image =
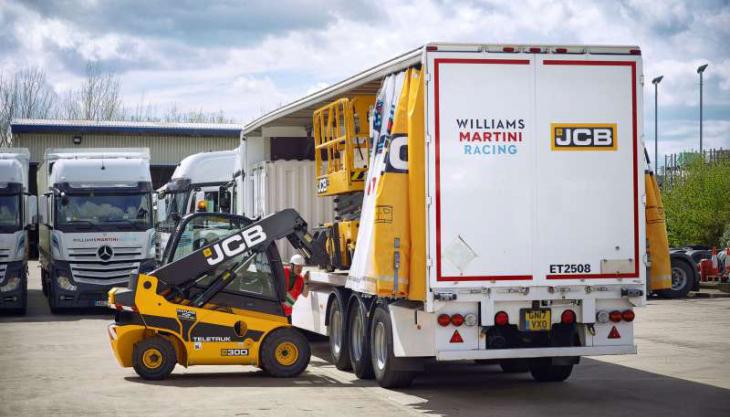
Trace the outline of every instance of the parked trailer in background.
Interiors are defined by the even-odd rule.
[[[538,381],[566,380],[581,356],[635,353],[633,309],[645,305],[647,273],[642,128],[642,68],[640,52],[637,47],[429,44],[260,117],[243,129],[248,141],[267,141],[265,131],[295,127],[328,138],[314,143],[322,157],[317,162],[316,193],[327,196],[331,186],[362,192],[362,206],[353,211],[354,194],[348,194],[348,210],[325,226],[328,250],[341,249],[334,258],[351,267],[332,271],[334,264],[310,270],[308,290],[295,304],[292,319],[295,326],[329,336],[332,358],[338,369],[352,369],[359,378],[375,377],[383,387],[408,386],[425,359],[497,361],[505,371],[529,370]],[[342,156],[366,146],[359,138],[369,123],[369,164],[366,178]],[[375,102],[366,122],[362,114],[341,126],[337,121],[357,99]],[[250,157],[241,169],[247,175],[253,162],[267,162]],[[322,106],[337,102],[336,109],[327,117]],[[313,122],[305,120],[318,110]]]
[[[106,305],[107,291],[115,286],[126,285],[131,275],[152,270],[156,267],[152,210],[152,188],[148,149],[75,149],[48,149],[38,173],[40,199],[39,208],[40,225],[39,243],[43,290],[53,312],[68,308]]]
[[[157,191],[157,259],[161,260],[170,236],[180,219],[186,215],[197,211],[216,212],[230,212],[231,202],[231,195],[226,186],[231,180],[235,165],[237,150],[202,152],[188,156],[181,161],[176,168],[170,180]]]
[[[33,222],[36,214],[36,197],[28,195],[28,171],[30,156],[28,149],[22,148],[1,148],[0,153],[0,310],[9,310],[21,314],[25,313],[27,305],[27,284],[28,274],[27,263],[29,246],[28,229]]]

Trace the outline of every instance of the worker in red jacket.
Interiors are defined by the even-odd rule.
[[[285,287],[287,292],[283,307],[285,315],[290,318],[292,313],[292,308],[297,299],[302,293],[304,290],[304,278],[302,275],[303,268],[305,263],[304,257],[299,254],[294,254],[291,259],[289,265],[284,267],[285,279]]]

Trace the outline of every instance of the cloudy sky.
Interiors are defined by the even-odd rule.
[[[224,111],[229,117],[245,122],[290,101],[429,41],[625,44],[637,44],[643,49],[645,84],[645,135],[653,140],[653,88],[649,80],[662,73],[665,77],[660,86],[660,154],[698,147],[699,84],[696,69],[699,64],[710,63],[705,75],[705,146],[730,148],[730,2],[726,0],[694,1],[506,1],[502,0],[468,1],[324,0],[204,1],[196,0],[156,1],[90,0],[22,1],[0,0],[0,69],[7,73],[24,66],[36,65],[45,69],[54,88],[60,93],[78,85],[87,61],[98,61],[106,69],[120,75],[125,104],[132,107],[142,102],[163,108],[175,104],[182,110]]]

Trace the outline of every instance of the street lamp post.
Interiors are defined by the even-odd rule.
[[[658,84],[663,80],[663,74],[651,80],[655,87],[655,150],[654,165],[655,163],[654,169],[658,176]]]
[[[703,155],[703,74],[708,65],[707,63],[696,68],[700,78],[700,137],[700,141],[699,145],[700,149],[700,154]]]

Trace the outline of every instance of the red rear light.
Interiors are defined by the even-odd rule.
[[[635,312],[634,314],[633,310],[626,310],[622,312],[622,318],[624,321],[631,322],[633,321],[635,317]]]
[[[515,52],[515,48],[513,47],[503,47],[503,52]]]
[[[434,45],[428,45],[426,48],[426,50],[430,52],[437,51],[438,51],[438,47]]]
[[[507,313],[503,311],[499,311],[501,312],[496,313],[494,321],[495,321],[495,325],[500,326],[504,326],[509,324],[509,318]]]
[[[451,316],[451,324],[452,324],[457,327],[461,326],[464,322],[464,318],[460,313],[459,315],[458,313]]]
[[[630,54],[633,55],[641,55],[641,51],[638,49],[632,49],[631,51],[630,49]]]
[[[555,53],[567,53],[567,48],[556,48],[555,51]]]
[[[449,325],[451,320],[449,315],[445,314],[440,314],[437,319],[439,325],[445,327]]]
[[[616,310],[609,312],[609,319],[613,322],[620,322],[622,319],[622,314],[620,311]]]
[[[532,53],[538,53],[542,52],[541,48],[529,48],[529,52]]]
[[[574,311],[570,310],[565,310],[561,315],[561,323],[564,324],[569,324],[567,325],[574,324],[576,321],[576,315]]]

